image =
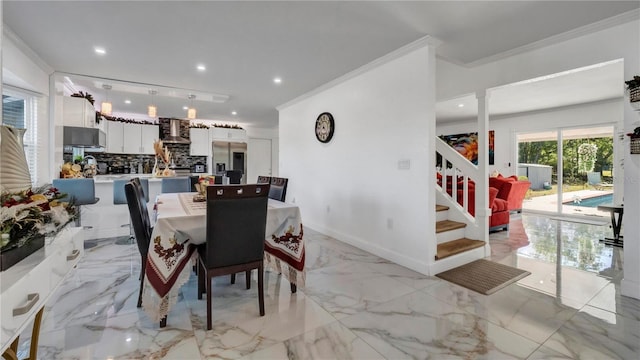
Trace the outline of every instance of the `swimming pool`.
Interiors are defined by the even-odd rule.
[[[608,194],[604,195],[580,199],[579,203],[572,200],[563,202],[564,206],[565,205],[584,207],[590,207],[594,208],[600,205],[614,202],[613,201],[613,194]]]

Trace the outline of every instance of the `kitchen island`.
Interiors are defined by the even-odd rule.
[[[128,208],[126,204],[120,205],[113,204],[113,181],[123,179],[128,180],[136,177],[149,180],[149,201],[148,205],[150,210],[157,195],[161,193],[162,177],[154,177],[150,174],[110,174],[108,175],[98,175],[94,177],[95,189],[95,196],[100,199],[96,204],[90,205],[84,205],[81,207],[82,215],[82,225],[93,227],[85,230],[86,240],[128,235],[129,233],[129,227],[124,225],[130,222]],[[205,174],[192,174],[195,175],[207,175]]]

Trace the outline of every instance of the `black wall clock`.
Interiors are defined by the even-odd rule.
[[[331,139],[334,133],[335,125],[333,116],[328,112],[324,112],[319,115],[316,121],[315,126],[315,133],[316,137],[320,142],[324,143],[328,143]]]

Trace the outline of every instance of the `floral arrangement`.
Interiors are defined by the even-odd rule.
[[[76,217],[76,208],[73,203],[59,201],[67,195],[59,192],[56,188],[44,186],[36,189],[31,189],[14,193],[3,192],[0,196],[0,232],[2,236],[0,240],[0,252],[23,246],[38,236],[49,236],[55,234]]]
[[[582,143],[578,148],[578,156],[579,154],[578,163],[578,171],[582,173],[587,173],[593,171],[596,159],[597,153],[597,145],[588,143]]]

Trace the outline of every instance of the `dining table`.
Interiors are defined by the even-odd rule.
[[[206,243],[206,219],[207,201],[195,201],[197,193],[167,193],[158,195],[155,202],[151,221],[155,224],[152,231],[145,269],[143,285],[142,306],[146,313],[155,321],[164,320],[177,301],[180,288],[188,281],[192,271],[192,261],[197,256],[196,245]],[[292,290],[296,287],[304,287],[305,277],[305,254],[300,210],[296,205],[269,199],[266,222],[264,259],[265,269],[281,273],[292,285]]]

